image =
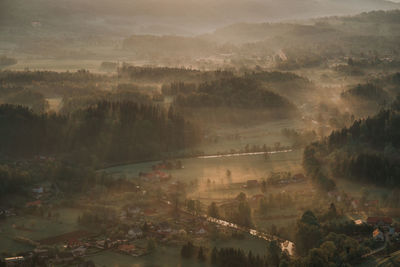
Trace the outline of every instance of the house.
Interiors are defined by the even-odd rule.
[[[96,242],[95,247],[102,249],[107,248],[108,248],[108,244],[107,244],[106,240],[99,240],[97,241]]]
[[[359,219],[358,220],[354,220],[355,225],[362,225],[363,223],[363,221]]]
[[[38,201],[34,201],[26,203],[26,207],[40,207],[42,205],[42,201],[40,200],[36,200]]]
[[[259,185],[257,180],[248,180],[246,183],[246,187],[248,188],[257,187]]]
[[[384,236],[382,232],[382,230],[381,232],[378,228],[374,230],[372,236],[375,241],[384,241]]]
[[[203,235],[207,233],[207,232],[204,228],[200,228],[197,232],[196,230],[196,234],[201,235]]]
[[[388,217],[368,217],[367,220],[367,224],[374,226],[390,226],[392,223],[392,218]]]
[[[131,244],[122,244],[118,246],[118,250],[125,253],[130,254],[134,252],[135,250],[135,245]]]
[[[159,225],[159,229],[157,231],[158,233],[163,234],[169,234],[173,231],[172,230],[168,222],[161,222]]]
[[[141,211],[142,210],[138,207],[133,207],[135,208],[129,208],[128,211],[129,214],[136,215],[140,213]]]
[[[38,194],[42,194],[44,192],[44,188],[42,187],[36,187],[38,188],[34,188],[33,187],[32,192]]]
[[[300,173],[293,175],[292,180],[295,182],[300,182],[304,181],[306,177],[305,178],[304,174]]]
[[[73,253],[74,257],[78,257],[83,256],[85,255],[86,249],[84,246],[81,246],[77,248],[73,250],[72,251],[72,255]]]
[[[67,247],[70,248],[77,248],[83,245],[83,243],[76,239],[72,238],[73,239],[69,239],[67,243]]]
[[[256,194],[258,195],[253,195],[251,198],[251,200],[257,203],[266,196],[262,195],[264,194]]]
[[[143,236],[143,234],[142,230],[138,228],[133,228],[135,229],[130,229],[128,232],[128,234],[129,238],[139,238]]]
[[[25,260],[26,259],[22,256],[18,256],[16,257],[12,257],[4,258],[5,267],[6,266],[21,266]]]

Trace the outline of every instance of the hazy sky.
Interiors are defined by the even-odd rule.
[[[31,20],[39,20],[50,25],[57,26],[73,24],[99,26],[95,23],[105,23],[103,27],[117,30],[122,28],[124,32],[158,33],[195,34],[209,31],[227,24],[242,22],[258,22],[275,21],[291,19],[300,19],[319,16],[353,14],[365,11],[381,9],[390,9],[399,8],[398,4],[384,0],[0,0],[0,23],[6,25],[29,24]]]

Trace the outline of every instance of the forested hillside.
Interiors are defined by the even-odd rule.
[[[397,99],[390,110],[383,110],[376,115],[365,119],[356,120],[352,126],[334,132],[322,141],[309,145],[305,150],[304,166],[310,173],[317,168],[328,170],[326,173],[331,174],[335,177],[349,179],[357,181],[373,183],[382,186],[400,186],[400,98]]]

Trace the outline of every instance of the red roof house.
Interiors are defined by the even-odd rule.
[[[391,225],[392,223],[392,218],[388,217],[368,217],[367,220],[367,224],[374,225],[383,226],[387,225]]]

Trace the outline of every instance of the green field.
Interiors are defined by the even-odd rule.
[[[192,267],[203,266],[212,266],[209,262],[204,263],[197,261],[196,256],[192,259],[182,259],[180,252],[180,247],[162,246],[158,246],[152,254],[140,257],[134,257],[109,251],[103,252],[89,257],[87,258],[93,260],[96,266],[119,267],[145,267],[149,266],[170,267],[184,267],[188,266]],[[247,252],[251,250],[253,254],[265,255],[266,244],[265,241],[250,236],[246,236],[245,238],[240,240],[218,241],[211,241],[200,244],[207,248],[212,249],[214,246],[218,248],[230,248],[228,247],[240,248]]]
[[[2,241],[0,243],[0,251],[3,252],[14,253],[31,249],[31,246],[14,241],[14,237],[24,237],[35,241],[81,229],[77,224],[77,218],[81,212],[76,209],[71,209],[61,208],[63,209],[51,210],[58,212],[61,216],[57,219],[49,219],[45,217],[31,216],[20,216],[10,217],[6,220],[0,221],[0,230],[1,228],[0,237]]]
[[[295,150],[290,152],[271,154],[269,159],[266,160],[263,155],[256,155],[229,157],[209,158],[195,158],[181,159],[184,169],[174,170],[165,170],[165,172],[172,175],[171,182],[180,181],[188,183],[197,179],[199,186],[199,190],[194,193],[193,197],[214,199],[212,198],[220,197],[222,193],[226,199],[237,194],[244,190],[239,187],[233,188],[227,187],[226,172],[229,168],[232,174],[232,183],[246,182],[247,180],[268,178],[271,172],[284,171],[289,171],[293,173],[302,172],[301,162],[302,158],[302,150]],[[125,177],[133,179],[137,179],[139,172],[147,172],[151,171],[151,166],[159,162],[142,163],[120,166],[106,169],[105,171],[115,177]],[[218,190],[209,190],[207,183],[208,178]],[[259,193],[259,189],[248,189],[249,193]]]

